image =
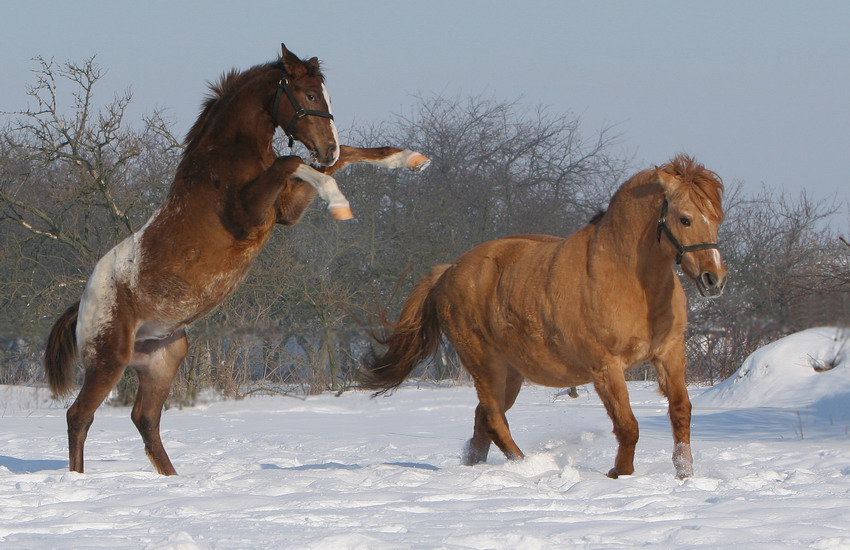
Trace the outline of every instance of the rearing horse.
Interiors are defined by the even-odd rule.
[[[77,354],[85,369],[84,384],[67,413],[70,470],[84,472],[84,443],[96,410],[130,365],[138,375],[139,387],[131,417],[142,436],[149,459],[160,474],[177,474],[160,440],[160,416],[172,382],[189,346],[184,328],[213,309],[235,291],[277,224],[294,225],[317,193],[328,202],[334,218],[351,217],[347,202],[330,174],[350,162],[367,162],[393,168],[423,169],[430,161],[419,153],[392,148],[362,149],[340,146],[323,77],[317,58],[303,61],[283,47],[279,60],[241,72],[234,71],[222,77],[187,136],[187,145],[166,200],[141,229],[108,252],[96,265],[80,299],[57,320],[49,336],[44,359],[48,383],[56,396],[68,393],[73,385],[73,364]],[[325,173],[310,167],[297,156],[276,157],[271,144],[277,126],[306,146]]]
[[[511,435],[505,415],[514,403],[524,379],[547,386],[568,387],[592,382],[613,422],[619,449],[609,477],[632,474],[639,427],[630,407],[624,371],[637,363],[651,361],[657,372],[660,389],[668,399],[674,442],[673,461],[678,478],[693,474],[690,444],[691,407],[685,383],[684,334],[687,320],[686,297],[672,266],[677,262],[705,298],[721,295],[727,275],[716,242],[723,214],[721,206],[722,183],[717,175],[683,155],[664,166],[634,174],[614,195],[606,212],[567,239],[543,235],[522,235],[486,242],[467,252],[451,265],[437,265],[415,286],[389,336],[382,342],[389,347],[383,355],[368,359],[363,374],[366,386],[387,391],[397,387],[420,362],[436,352],[442,331],[473,378],[480,402],[475,412],[474,432],[467,448],[467,464],[485,462],[492,441],[512,460],[524,457]]]

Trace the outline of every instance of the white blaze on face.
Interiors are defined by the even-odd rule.
[[[719,268],[721,265],[721,255],[718,249],[709,249],[713,263]],[[700,214],[702,219],[707,226],[710,226],[711,224],[708,218],[704,214]]]
[[[338,161],[340,152],[340,139],[334,119],[330,119],[330,123],[334,141],[335,143],[335,151],[331,165],[336,163]],[[322,93],[328,108],[328,112],[332,114],[331,100],[325,84],[323,82],[322,87]]]
[[[712,253],[712,258],[715,264],[718,268],[721,266],[721,255],[718,249],[710,249],[711,255]]]

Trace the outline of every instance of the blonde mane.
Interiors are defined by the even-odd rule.
[[[693,203],[701,213],[713,221],[719,223],[723,220],[722,199],[722,193],[724,188],[721,178],[714,172],[705,168],[691,156],[680,154],[658,169],[677,177],[682,184],[673,192],[672,200],[683,199]]]

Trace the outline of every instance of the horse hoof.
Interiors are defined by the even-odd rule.
[[[693,458],[689,443],[679,443],[674,446],[673,462],[676,473],[676,477],[681,480],[693,475]]]
[[[692,465],[689,465],[685,467],[676,467],[676,479],[683,480],[689,477],[693,476],[694,473]]]
[[[406,159],[405,168],[410,171],[414,172],[418,172],[422,171],[428,167],[432,160],[418,152],[414,152]]]
[[[350,206],[337,206],[335,207],[329,207],[330,215],[336,220],[347,220],[355,218]]]
[[[612,479],[617,479],[621,476],[630,476],[634,474],[634,469],[623,471],[618,470],[616,466],[608,472],[607,476]]]

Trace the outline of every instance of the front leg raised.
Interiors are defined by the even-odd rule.
[[[418,152],[407,149],[402,150],[395,147],[363,148],[348,146],[341,146],[339,159],[334,165],[321,169],[324,173],[330,175],[351,163],[364,163],[391,169],[402,168],[412,172],[422,171],[430,165],[432,160]]]
[[[305,166],[300,157],[295,156],[277,157],[270,167],[255,179],[247,183],[239,190],[236,199],[229,202],[228,214],[229,220],[233,225],[233,229],[246,234],[265,223],[267,217],[277,205],[282,190],[289,182],[290,177],[301,167]]]
[[[423,171],[432,161],[420,153],[407,149],[402,150],[394,147],[364,148],[341,146],[339,159],[334,165],[317,169],[327,177],[351,163],[365,163],[392,169],[403,168],[412,172]],[[293,174],[293,178],[281,192],[276,209],[277,224],[290,225],[297,223],[307,206],[314,198],[319,187],[318,181],[307,183],[308,177],[302,179]],[[331,215],[338,219],[347,219],[353,216],[343,196],[343,201],[339,201],[337,210],[331,204]],[[336,195],[333,191],[334,187],[331,187],[331,195]],[[305,170],[301,175],[309,175]]]
[[[290,178],[286,187],[281,191],[276,208],[276,223],[283,225],[295,225],[301,218],[305,210],[317,195],[316,189],[308,183],[298,179]]]
[[[320,172],[302,163],[291,176],[306,182],[314,187],[320,197],[328,203],[328,208],[333,218],[339,220],[344,220],[354,218],[348,201],[339,189],[335,179],[328,175]]]
[[[298,156],[277,157],[273,164],[261,175],[244,186],[239,192],[239,199],[231,210],[231,219],[244,232],[263,224],[270,213],[275,212],[276,221],[280,222],[281,218],[280,213],[281,193],[287,193],[286,189],[298,190],[300,186],[293,186],[291,179],[303,181],[313,187],[322,199],[328,202],[331,215],[336,219],[349,219],[353,217],[347,200],[339,190],[335,179],[306,165]],[[305,201],[301,207],[301,211],[313,197],[306,192]],[[292,218],[294,224],[300,216],[300,212]]]

